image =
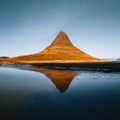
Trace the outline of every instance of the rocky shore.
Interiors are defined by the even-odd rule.
[[[35,68],[40,68],[55,69],[62,69],[77,70],[83,70],[88,71],[86,70],[95,71],[112,72],[119,72],[120,70],[120,62],[118,61],[114,62],[116,61],[112,61],[110,62],[93,62],[89,63],[91,62],[86,63],[88,62],[84,63],[34,63],[26,64],[22,63],[14,64],[7,65],[6,63],[6,65],[2,65],[2,66],[13,67],[25,69],[32,69],[32,67]]]
[[[120,71],[120,62],[93,62],[91,63],[64,63],[66,64],[62,63],[44,63],[40,64],[34,63],[30,65],[32,65],[38,67],[48,68],[57,69],[69,69],[84,70],[90,70],[105,71],[112,71],[110,72],[115,71]]]

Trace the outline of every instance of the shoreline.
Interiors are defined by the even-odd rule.
[[[0,64],[2,66],[9,66],[7,67],[11,66],[14,67],[18,67],[18,68],[22,66],[25,67],[25,66],[29,66],[39,68],[55,69],[72,70],[84,70],[89,71],[87,70],[94,71],[99,71],[112,72],[116,72],[118,71],[119,73],[120,69],[120,62],[118,61],[110,61],[108,62],[84,62],[74,63],[76,62],[72,63],[74,62],[70,63],[53,63],[55,62],[51,63],[53,62],[49,63],[22,63],[6,64]]]

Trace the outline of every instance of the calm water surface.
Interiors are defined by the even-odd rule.
[[[10,68],[0,67],[0,120],[120,120],[120,72],[107,73],[91,71],[72,71],[66,70],[38,69],[38,68],[33,71],[16,69],[14,68]]]

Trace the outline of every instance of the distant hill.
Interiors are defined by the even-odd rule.
[[[116,60],[119,61],[120,61],[120,57],[119,59]]]
[[[7,59],[10,57],[4,56],[0,56],[0,61],[4,61],[2,60]]]
[[[107,60],[101,60],[103,59],[96,58],[88,54],[77,48],[73,45],[68,37],[64,32],[60,32],[55,39],[47,48],[40,52],[33,54],[21,56],[10,58],[5,62],[8,63],[10,62],[15,63],[69,63],[73,62],[71,63],[78,62],[104,62]]]

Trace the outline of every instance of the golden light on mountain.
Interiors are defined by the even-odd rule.
[[[47,48],[40,52],[33,54],[22,56],[15,57],[8,59],[9,62],[26,63],[67,63],[84,62],[105,62],[105,60],[99,59],[91,56],[81,50],[80,50],[73,45],[68,37],[64,32],[60,32],[55,39]]]

